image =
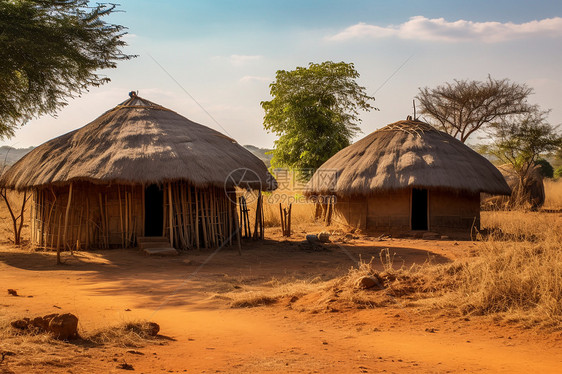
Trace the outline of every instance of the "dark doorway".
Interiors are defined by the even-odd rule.
[[[145,192],[145,236],[163,236],[163,190],[157,185],[153,184],[146,187]]]
[[[412,230],[428,230],[428,189],[421,189],[413,188],[412,193],[411,227]]]

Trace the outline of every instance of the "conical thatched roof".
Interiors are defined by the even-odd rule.
[[[83,127],[53,139],[41,145],[26,155],[9,169],[0,180],[1,186],[19,190],[54,184],[59,185],[81,180],[96,183],[157,183],[176,180],[185,180],[201,188],[209,186],[223,187],[226,183],[232,187],[240,178],[244,178],[247,186],[268,190],[276,187],[274,180],[268,172],[264,163],[232,139],[214,130],[191,121],[173,111],[132,94],[131,98],[105,113],[92,122]],[[230,174],[237,169],[248,169],[252,171],[245,174],[243,170]]]
[[[424,188],[435,188],[451,190],[475,192],[487,192],[493,194],[509,194],[510,190],[501,173],[486,159],[455,138],[423,122],[416,120],[407,120],[394,123],[376,131],[334,155],[319,168],[307,186],[307,194],[321,194],[334,193],[341,196],[348,195],[361,195],[413,187]]]

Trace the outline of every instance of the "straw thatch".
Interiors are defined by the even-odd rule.
[[[486,159],[455,138],[418,120],[406,120],[394,123],[376,131],[339,152],[323,164],[314,175],[307,187],[307,194],[335,194],[339,196],[362,195],[369,195],[377,192],[392,191],[408,188],[434,188],[475,193],[483,192],[507,195],[511,192],[500,172]]]
[[[244,171],[235,172],[232,178],[228,178],[229,174],[240,168],[253,170],[254,181],[246,176],[247,187],[266,190],[276,188],[275,181],[267,171],[264,163],[232,139],[214,130],[191,121],[173,111],[132,94],[130,99],[108,111],[92,122],[81,128],[46,142],[32,151],[17,162],[1,177],[0,184],[4,187],[21,190],[50,185],[66,185],[73,181],[88,181],[94,183],[144,184],[183,180],[199,188],[233,186],[234,181],[242,177]]]
[[[524,178],[525,182],[522,193],[518,197],[519,181],[519,177],[511,165],[506,164],[498,166],[498,168],[504,177],[506,181],[512,190],[511,196],[496,196],[492,197],[487,194],[483,194],[482,206],[486,209],[500,209],[504,208],[508,209],[519,206],[519,207],[527,205],[530,209],[538,209],[545,203],[545,193],[543,177],[540,171],[540,166],[536,165],[528,171],[526,177]]]
[[[239,221],[236,206],[236,187],[261,190],[276,189],[276,184],[263,162],[233,140],[216,131],[191,121],[174,112],[131,93],[131,98],[101,116],[84,127],[49,141],[33,150],[10,168],[0,179],[0,185],[7,188],[32,191],[30,230],[32,245],[47,248],[68,249],[126,247],[137,246],[141,236],[163,236],[177,249],[206,248],[233,243],[235,236],[240,246]],[[255,223],[255,230],[263,236],[263,225]]]

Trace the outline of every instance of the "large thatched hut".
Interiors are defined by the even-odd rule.
[[[98,248],[134,246],[140,236],[166,236],[175,248],[213,247],[234,240],[238,225],[236,199],[231,196],[240,181],[245,184],[241,187],[268,190],[276,186],[264,163],[232,139],[214,130],[191,121],[171,110],[132,94],[130,98],[85,126],[44,143],[26,155],[9,169],[0,180],[1,186],[12,189],[32,191],[31,218],[31,242],[37,246],[51,248]]]
[[[474,225],[478,228],[480,219],[480,192],[494,194],[509,194],[510,190],[500,172],[486,159],[453,137],[421,121],[408,119],[391,124],[374,132],[336,154],[322,165],[316,172],[307,186],[307,195],[336,196],[332,220],[367,231],[390,231],[468,229]]]

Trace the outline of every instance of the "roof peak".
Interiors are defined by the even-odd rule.
[[[410,116],[405,120],[403,120],[392,123],[378,130],[379,131],[402,131],[408,133],[420,133],[426,132],[433,131],[437,132],[438,130],[433,127],[425,122],[421,121],[418,119],[414,119]]]
[[[167,111],[174,112],[174,111],[163,106],[138,96],[138,91],[130,91],[129,94],[130,98],[115,107],[113,110],[123,109],[130,108],[152,109],[159,110],[163,110]]]

